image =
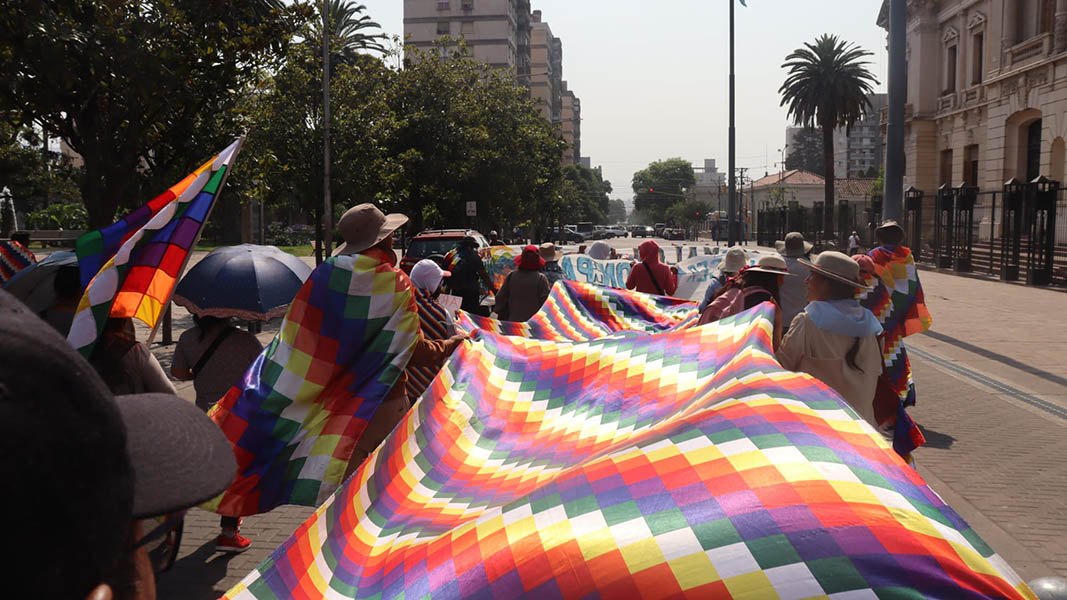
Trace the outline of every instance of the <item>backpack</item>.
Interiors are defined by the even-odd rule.
[[[746,298],[759,293],[768,294],[767,290],[758,286],[752,286],[743,289],[734,287],[726,290],[711,302],[701,315],[698,325],[703,325],[743,312],[745,308]]]

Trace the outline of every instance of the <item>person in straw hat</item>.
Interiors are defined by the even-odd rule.
[[[736,247],[728,250],[723,260],[720,264],[719,275],[713,278],[709,283],[702,301],[698,306],[698,311],[702,313],[705,310],[719,290],[724,288],[729,278],[735,276],[747,263],[747,254],[741,249]]]
[[[869,423],[877,428],[873,406],[875,387],[881,372],[881,350],[878,338],[883,329],[872,313],[861,306],[856,298],[857,290],[871,289],[860,279],[860,265],[844,253],[828,251],[820,254],[814,262],[800,259],[811,270],[806,280],[809,302],[803,311],[795,317],[776,354],[778,361],[788,370],[808,373],[835,390]]]
[[[545,261],[545,265],[542,271],[550,284],[553,285],[564,278],[564,273],[558,262],[560,255],[554,243],[547,242],[540,245],[539,250],[542,257]]]
[[[796,232],[790,232],[785,237],[785,241],[777,241],[775,245],[779,254],[785,261],[789,272],[796,277],[787,278],[781,289],[781,297],[782,319],[786,332],[794,317],[802,311],[808,302],[805,281],[809,270],[801,263],[800,259],[810,260],[810,253],[813,247],[811,243],[805,241],[803,234]]]
[[[334,255],[358,255],[372,258],[391,267],[399,281],[398,288],[412,290],[414,286],[408,276],[396,268],[397,258],[393,248],[393,233],[408,221],[408,217],[401,214],[384,215],[374,204],[364,203],[349,209],[340,219],[337,227],[345,240],[345,244],[338,248]],[[410,406],[408,399],[408,371],[404,370],[393,385],[388,394],[360,437],[349,463],[348,472],[354,471],[363,461],[384,439],[400,421]],[[442,340],[433,340],[426,337],[420,327],[418,331],[407,367],[439,368],[466,337],[458,334]],[[407,310],[418,314],[416,302],[407,303]]]
[[[780,304],[780,288],[783,282],[789,275],[785,262],[780,256],[766,255],[760,258],[756,265],[741,268],[737,276],[730,279],[725,287],[719,291],[707,308],[701,314],[699,325],[707,324],[739,313],[765,302],[773,302],[777,308]],[[777,347],[781,334],[780,308],[775,313],[774,346]]]

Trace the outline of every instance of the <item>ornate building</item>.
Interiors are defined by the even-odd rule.
[[[908,0],[906,139],[905,187],[912,186],[932,194],[941,184],[957,185],[964,182],[989,190],[1000,189],[1004,181],[1012,177],[1029,180],[1043,174],[1063,183],[1067,158],[1067,0]],[[877,23],[888,30],[888,4],[884,1]]]

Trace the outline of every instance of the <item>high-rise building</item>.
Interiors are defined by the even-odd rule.
[[[580,100],[568,87],[567,81],[562,81],[562,113],[561,131],[563,139],[569,147],[564,151],[563,164],[566,165],[579,163],[581,155],[580,138],[581,105]]]
[[[534,10],[531,17],[531,55],[529,85],[532,97],[540,101],[542,113],[551,123],[560,124],[562,117],[562,41],[553,35],[548,23],[542,21],[542,14],[540,10]]]
[[[851,129],[839,128],[834,132],[834,173],[836,178],[853,178],[874,177],[883,164],[885,138],[880,125],[881,110],[887,106],[887,94],[869,94],[868,98],[870,105],[861,119],[855,123]]]
[[[560,134],[568,145],[562,161],[564,165],[578,163],[580,158],[580,101],[562,79],[562,41],[553,35],[540,10],[531,12],[530,0],[404,0],[404,33],[406,45],[419,48],[431,48],[442,35],[464,40],[474,59],[494,67],[515,70],[518,82],[529,88],[531,96],[539,101],[543,116],[559,128]]]
[[[723,187],[726,182],[726,174],[718,171],[715,159],[704,159],[702,168],[694,165],[694,174],[697,181],[690,192],[690,196],[693,200],[704,203],[716,211],[725,201],[725,197]]]
[[[528,78],[530,61],[530,0],[404,0],[404,35],[407,45],[422,48],[429,48],[441,37],[463,38],[475,59],[494,67],[514,69],[521,80]]]

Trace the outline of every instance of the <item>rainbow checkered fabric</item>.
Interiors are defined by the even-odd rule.
[[[331,257],[313,271],[291,304],[275,338],[249,368],[240,382],[208,412],[233,444],[239,471],[231,487],[203,507],[231,517],[263,513],[283,504],[318,506],[337,489],[359,438],[407,364],[417,338],[419,322],[410,280],[387,264],[365,255]]]
[[[458,351],[416,406],[365,464],[260,566],[224,596],[231,599],[318,598],[755,598],[1034,598],[1019,577],[837,395],[808,375],[783,371],[770,352],[771,309],[767,304],[710,325],[668,329],[649,335],[631,333],[578,342],[510,337],[480,330]]]

